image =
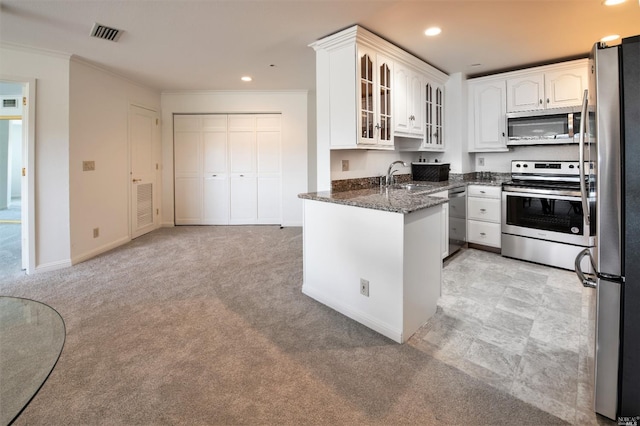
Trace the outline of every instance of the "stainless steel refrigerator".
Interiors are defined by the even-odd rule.
[[[590,191],[595,191],[595,206],[583,202],[585,220],[595,223],[596,245],[592,253],[585,249],[576,260],[576,272],[584,285],[594,287],[596,293],[595,412],[615,420],[640,416],[640,36],[623,39],[620,45],[611,47],[595,44],[590,57],[590,84],[585,96],[582,117],[588,116],[589,120],[581,120],[581,136],[580,157],[582,161],[594,161],[595,166],[591,175],[583,179],[583,200]],[[584,256],[591,257],[594,273],[586,274],[581,271],[580,262]]]

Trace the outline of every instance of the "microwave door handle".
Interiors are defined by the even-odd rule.
[[[591,254],[590,249],[586,248],[577,255],[575,262],[575,271],[581,283],[584,287],[593,288],[597,288],[597,283],[595,279],[595,275],[590,274],[586,274],[582,271],[581,266],[582,259],[588,255],[594,274],[596,270],[594,260]]]
[[[579,137],[579,167],[580,187],[585,226],[590,224],[590,215],[585,178],[585,163],[584,159],[585,155],[584,151],[585,147],[585,137],[587,117],[588,91],[589,90],[585,89],[583,99],[580,124]]]

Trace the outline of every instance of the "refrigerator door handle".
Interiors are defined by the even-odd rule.
[[[588,101],[588,90],[585,88],[583,99],[580,124],[579,137],[579,172],[581,196],[584,215],[584,220],[586,225],[590,225],[590,215],[587,190],[585,181],[586,177],[584,156],[586,124],[588,119],[587,113]]]
[[[588,247],[580,252],[577,256],[575,260],[575,271],[580,281],[584,287],[596,288],[597,284],[595,275],[591,274],[587,274],[582,271],[581,266],[582,259],[588,255],[592,268],[595,272],[596,269],[594,260]]]

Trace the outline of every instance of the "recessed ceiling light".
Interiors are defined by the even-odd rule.
[[[627,0],[604,0],[603,3],[606,6],[611,6],[620,4],[625,2]]]
[[[249,82],[253,80],[252,79],[250,76],[245,76],[241,77],[241,80],[245,82]]]
[[[442,30],[438,27],[431,27],[426,30],[425,31],[425,35],[428,36],[434,36],[440,34]]]
[[[601,38],[600,41],[603,42],[607,42],[615,40],[619,38],[620,38],[620,36],[616,34],[612,34],[614,35],[609,35]]]

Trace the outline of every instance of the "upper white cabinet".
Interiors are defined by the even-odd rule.
[[[468,110],[469,152],[507,151],[506,139],[506,116],[507,112],[530,111],[551,108],[577,106],[581,104],[583,93],[588,84],[588,61],[585,59],[527,69],[471,79],[467,81],[468,97]]]
[[[395,92],[394,113],[395,123],[394,130],[396,136],[416,137],[423,138],[425,133],[424,105],[425,93],[424,78],[420,73],[398,62],[395,69]]]
[[[469,148],[470,152],[487,151],[506,151],[506,121],[505,117],[506,99],[506,81],[502,78],[483,78],[468,81],[469,99],[469,139],[471,144]]]
[[[423,144],[422,146],[423,150],[436,151],[444,151],[445,147],[444,142],[444,85],[430,81],[425,82],[425,131]]]
[[[586,60],[580,60],[561,65],[554,65],[536,68],[516,75],[507,79],[507,112],[530,111],[551,108],[555,108],[580,105],[583,93],[588,84],[588,70]]]
[[[425,136],[425,85],[428,80],[442,86],[447,78],[445,74],[374,34],[358,26],[354,26],[310,44],[316,52],[316,79],[318,142],[327,141],[330,149],[394,149],[394,136],[415,139],[420,146]]]

